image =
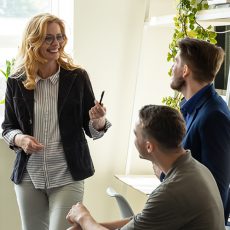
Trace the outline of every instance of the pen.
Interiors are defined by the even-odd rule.
[[[102,101],[104,94],[105,91],[102,91],[99,103],[101,106],[102,102]]]

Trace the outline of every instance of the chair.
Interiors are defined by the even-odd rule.
[[[130,217],[134,215],[134,213],[127,200],[120,194],[116,192],[113,188],[109,187],[108,187],[106,191],[107,194],[111,197],[115,197],[118,205],[119,207],[120,213],[122,217],[122,218],[126,218]]]

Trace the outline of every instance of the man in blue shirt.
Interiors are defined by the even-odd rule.
[[[223,203],[225,211],[225,220],[227,221],[229,214],[229,201],[230,167],[230,112],[224,100],[216,92],[212,83],[216,76],[224,59],[224,52],[222,48],[211,44],[205,41],[189,38],[185,38],[178,42],[179,50],[172,68],[172,77],[171,88],[183,93],[184,99],[181,103],[181,111],[186,122],[187,133],[183,141],[183,145],[185,149],[190,149],[192,153],[193,157],[210,169],[217,183]]]

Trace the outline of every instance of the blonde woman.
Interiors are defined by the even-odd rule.
[[[72,59],[63,51],[68,40],[65,33],[65,26],[62,20],[51,14],[46,13],[37,15],[30,20],[26,28],[15,64],[14,72],[7,82],[5,117],[3,124],[3,137],[16,154],[16,158],[11,178],[15,185],[15,190],[21,218],[23,230],[62,230],[69,227],[65,217],[72,204],[83,200],[84,184],[84,179],[94,174],[94,169],[85,135],[96,139],[102,137],[105,132],[111,124],[105,119],[106,111],[104,106],[96,102],[90,80],[86,71],[73,63]]]

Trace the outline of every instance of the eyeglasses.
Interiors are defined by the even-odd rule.
[[[60,43],[62,43],[64,40],[65,36],[62,34],[57,34],[56,36],[52,35],[46,35],[45,39],[44,37],[44,42],[49,45],[51,45],[55,40],[55,39]]]

